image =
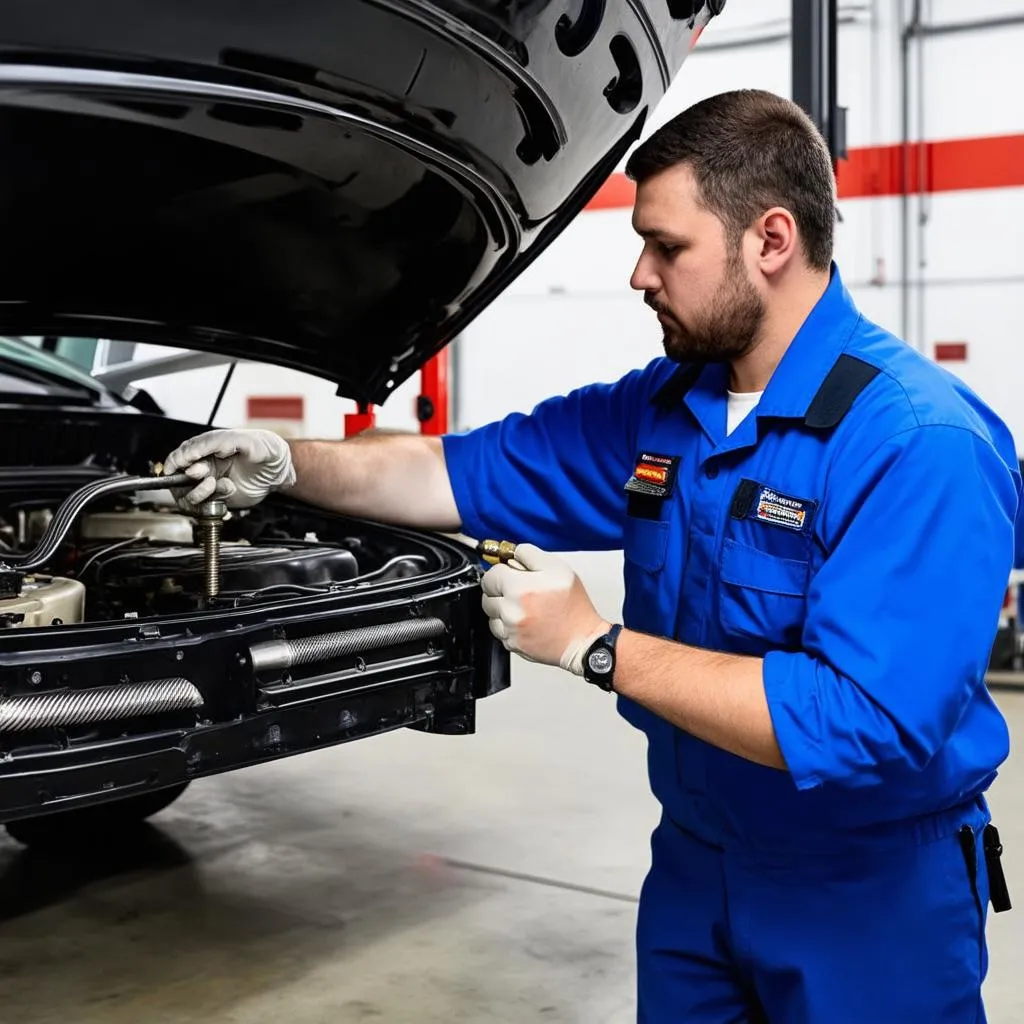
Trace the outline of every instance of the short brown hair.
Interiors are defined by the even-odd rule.
[[[762,90],[746,89],[722,93],[698,102],[662,126],[632,153],[626,165],[626,175],[638,183],[677,164],[688,163],[696,177],[702,204],[724,223],[728,238],[737,245],[744,231],[765,211],[777,205],[788,209],[796,221],[808,265],[826,271],[832,260],[835,217],[835,177],[827,143],[806,113],[795,102]]]

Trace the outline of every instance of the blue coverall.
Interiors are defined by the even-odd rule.
[[[652,837],[652,865],[642,891],[637,927],[639,1020],[648,1024],[769,1020],[786,1024],[929,1024],[984,1021],[979,987],[988,965],[984,931],[989,892],[980,834],[990,817],[984,794],[1008,752],[1008,729],[983,681],[1013,558],[1020,475],[1013,439],[1004,424],[960,381],[859,314],[833,265],[831,282],[779,364],[755,412],[726,437],[727,365],[680,366],[662,357],[614,383],[592,385],[443,442],[448,468],[466,534],[531,542],[549,550],[624,549],[624,626],[714,650],[762,656],[764,687],[787,772],[762,767],[700,741],[621,696],[618,710],[648,737],[649,781],[664,813]],[[669,460],[675,476],[664,500],[637,499],[625,486],[652,455]]]

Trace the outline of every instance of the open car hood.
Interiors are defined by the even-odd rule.
[[[622,159],[721,0],[434,0],[248,0],[149,0],[6,0],[0,35],[0,333],[84,335],[158,342],[294,367],[333,380],[345,397],[377,404],[466,326],[573,218]]]

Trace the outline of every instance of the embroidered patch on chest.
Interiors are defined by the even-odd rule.
[[[680,456],[668,456],[645,452],[641,452],[637,457],[632,475],[625,486],[626,492],[660,498],[667,498],[672,492],[680,460]]]
[[[753,509],[753,517],[760,521],[799,531],[804,529],[813,510],[814,502],[787,496],[771,488],[763,486],[759,488]]]

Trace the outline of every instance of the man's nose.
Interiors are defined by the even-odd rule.
[[[630,279],[630,285],[634,290],[654,293],[659,291],[661,286],[660,279],[651,266],[651,261],[647,258],[646,254],[642,254],[638,260]]]

